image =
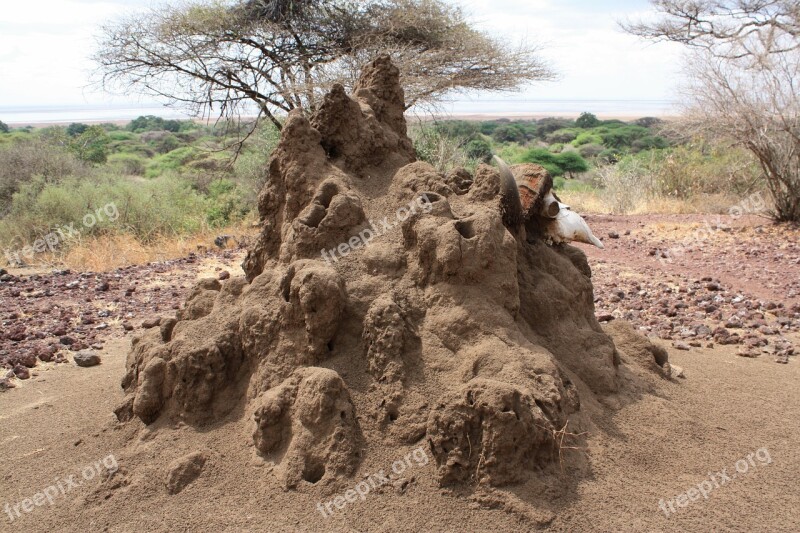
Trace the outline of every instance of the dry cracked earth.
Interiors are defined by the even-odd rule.
[[[701,352],[719,345],[737,345],[737,353],[744,357],[769,357],[780,363],[792,363],[800,348],[800,227],[775,225],[763,218],[708,215],[658,215],[624,216],[595,215],[586,217],[595,234],[605,242],[605,251],[582,245],[593,269],[596,312],[601,322],[625,318],[647,335],[671,343],[675,349]],[[175,315],[198,278],[238,275],[244,250],[231,249],[125,268],[103,273],[60,271],[13,270],[0,272],[0,391],[11,389],[22,380],[44,379],[40,370],[66,364],[92,365],[102,360],[104,347],[110,340],[131,335],[142,328],[157,327],[160,317]]]

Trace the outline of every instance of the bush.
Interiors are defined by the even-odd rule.
[[[471,138],[479,133],[479,128],[478,123],[474,121],[454,120],[447,120],[445,121],[437,122],[434,127],[440,134],[455,138],[461,138],[466,139]]]
[[[176,132],[181,131],[182,127],[182,122],[175,120],[165,120],[160,117],[150,115],[148,116],[140,116],[129,123],[127,127],[128,130],[136,133],[141,133],[151,131],[157,131],[161,130],[165,131]]]
[[[0,133],[4,134],[10,132],[10,129],[8,125],[1,121],[0,122]]]
[[[697,194],[707,194],[726,193],[741,195],[751,192],[760,179],[761,171],[748,152],[741,149],[722,145],[711,145],[700,142],[664,150],[649,151],[624,158],[619,162],[619,166],[633,165],[642,169],[650,178],[649,187],[653,195],[685,199]]]
[[[183,166],[198,158],[200,153],[195,147],[182,147],[165,154],[158,156],[149,162],[145,173],[146,177],[151,178],[160,176],[170,171],[177,172],[181,170]]]
[[[602,145],[603,139],[600,135],[590,132],[582,132],[572,141],[572,145],[576,147],[589,144]]]
[[[576,139],[581,132],[573,128],[569,128],[565,129],[560,129],[550,133],[546,135],[545,140],[549,143],[569,143]]]
[[[484,162],[488,162],[493,157],[493,151],[490,143],[481,137],[477,137],[469,141],[465,146],[466,153],[469,158]]]
[[[79,135],[69,143],[70,149],[76,154],[78,158],[84,161],[97,164],[106,162],[108,155],[108,148],[109,138],[105,131],[100,126],[89,126]]]
[[[7,245],[19,246],[31,242],[59,228],[71,225],[82,233],[72,240],[107,233],[130,233],[146,243],[164,235],[176,235],[199,230],[204,225],[206,201],[183,180],[171,176],[148,181],[118,176],[99,178],[68,178],[59,183],[45,183],[40,178],[24,184],[13,197],[11,213],[0,222],[0,236]],[[104,216],[92,226],[84,226],[84,216],[108,207],[105,213],[116,213],[117,216]]]
[[[543,118],[545,119],[538,120],[535,125],[535,133],[534,137],[540,139],[545,139],[547,135],[558,130],[574,127],[574,122],[567,119],[555,118]]]
[[[588,163],[577,152],[571,151],[563,152],[559,154],[554,154],[546,149],[540,148],[534,148],[529,150],[522,158],[522,162],[539,164],[547,170],[553,178],[567,174],[579,173],[588,170]]]
[[[583,112],[576,121],[575,124],[577,127],[586,129],[593,128],[600,125],[600,121],[594,114],[587,112]]]
[[[440,133],[435,128],[428,125],[421,124],[411,129],[410,135],[420,160],[427,162],[440,172],[447,172],[458,167],[472,169],[477,165],[477,161],[468,156],[461,140],[451,138]]]
[[[496,128],[492,134],[492,139],[499,143],[523,143],[527,141],[526,133],[523,127],[518,124],[505,124]]]
[[[141,176],[145,174],[147,163],[147,159],[132,153],[116,153],[108,157],[108,164],[117,169],[124,175],[130,175]]]
[[[71,137],[76,137],[84,133],[89,127],[88,125],[81,123],[71,123],[66,130],[67,135]]]
[[[206,211],[207,221],[212,227],[219,227],[242,220],[255,206],[254,203],[249,205],[246,193],[240,189],[236,183],[229,179],[218,179],[210,184],[208,188],[208,207]]]
[[[587,158],[594,158],[600,155],[605,151],[605,147],[600,144],[584,144],[578,148],[578,152],[582,157]]]
[[[637,160],[633,160],[627,165],[611,165],[600,167],[597,173],[598,178],[605,191],[605,195],[613,214],[627,214],[636,208],[640,203],[646,199],[649,193],[649,187],[650,177],[642,164]]]
[[[85,171],[85,165],[64,147],[53,146],[38,139],[27,138],[21,141],[0,146],[0,216],[4,215],[10,208],[13,194],[18,191],[20,186],[32,180],[34,176],[38,176],[46,183],[57,182],[67,176]]]

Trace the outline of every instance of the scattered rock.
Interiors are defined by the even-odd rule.
[[[101,359],[99,355],[92,351],[81,351],[73,354],[73,359],[77,366],[84,367],[90,367],[95,366],[101,363]]]
[[[30,372],[28,368],[24,366],[20,365],[16,365],[13,369],[13,373],[21,380],[26,380],[30,378]]]

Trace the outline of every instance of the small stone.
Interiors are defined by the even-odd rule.
[[[151,329],[160,325],[161,321],[161,318],[152,318],[146,320],[142,322],[142,328],[147,329]]]
[[[92,351],[85,350],[76,353],[72,356],[77,366],[84,367],[89,367],[99,365],[102,359],[97,354]]]
[[[19,380],[26,380],[30,378],[30,372],[28,368],[24,366],[20,365],[16,365],[13,370],[13,372]]]
[[[609,322],[614,320],[615,318],[613,315],[609,314],[602,314],[604,315],[599,315],[597,318],[598,322]]]
[[[615,231],[612,231],[608,233],[609,238],[614,239],[619,239],[620,237],[619,233]]]
[[[760,357],[760,351],[748,347],[740,347],[737,353],[740,357],[755,358]]]
[[[689,345],[684,342],[680,341],[676,341],[674,342],[673,343],[673,347],[679,350],[688,351],[692,348]]]
[[[226,280],[230,278],[230,273],[227,271],[223,271],[219,273],[218,279],[221,280]]]
[[[134,327],[131,323],[126,321],[122,323],[122,326],[125,331],[131,331],[135,328]]]

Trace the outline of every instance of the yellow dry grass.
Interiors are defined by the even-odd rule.
[[[186,257],[190,252],[202,252],[215,249],[214,239],[220,235],[231,235],[240,240],[254,236],[258,230],[247,224],[242,224],[213,230],[206,230],[197,234],[173,237],[162,237],[151,243],[143,243],[130,234],[106,235],[82,240],[65,251],[53,254],[43,253],[36,256],[33,261],[29,261],[30,266],[52,268],[59,267],[82,271],[103,272],[126,266]],[[230,242],[228,246],[235,246],[235,242]]]
[[[640,201],[628,214],[723,214],[728,213],[729,209],[741,202],[741,198],[727,194],[716,194],[712,195],[700,195],[687,199],[680,199],[667,197],[647,198]],[[606,195],[605,190],[585,191],[574,191],[564,190],[557,193],[563,202],[571,206],[573,210],[582,213],[611,214],[613,202]]]

